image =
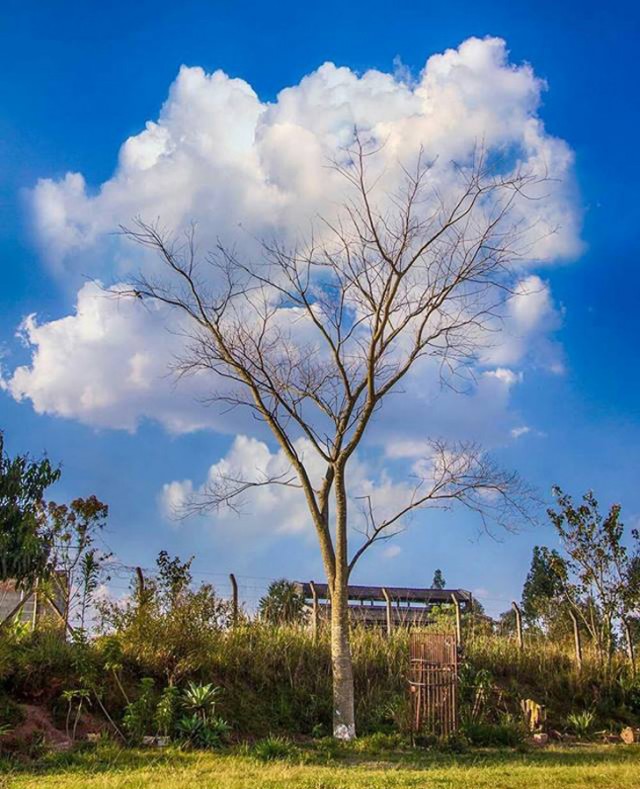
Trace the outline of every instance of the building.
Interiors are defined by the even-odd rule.
[[[432,621],[431,613],[434,607],[446,604],[455,604],[462,613],[471,612],[473,605],[473,597],[471,592],[461,589],[446,589],[349,585],[349,613],[352,624],[359,624],[370,627],[416,626],[427,625]],[[328,585],[324,583],[308,582],[296,582],[297,589],[304,597],[311,610],[315,610],[320,618],[328,619],[331,605]]]
[[[63,616],[64,606],[64,597],[62,588],[57,584],[55,594],[52,601],[51,596],[37,593],[25,594],[25,590],[17,589],[14,580],[0,581],[0,624],[7,618],[11,616],[13,611],[21,604],[14,616],[18,621],[34,625],[43,618],[54,618],[61,620]]]

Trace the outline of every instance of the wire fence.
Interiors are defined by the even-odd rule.
[[[249,613],[256,612],[261,599],[267,594],[271,584],[282,579],[282,576],[262,576],[190,569],[193,584],[210,583],[220,597],[232,599],[234,591],[231,575],[236,579],[239,606]],[[135,589],[137,569],[140,569],[146,578],[153,579],[158,575],[157,567],[132,565],[116,561],[108,564],[107,571],[109,579],[105,585],[112,599],[123,598]],[[490,616],[494,617],[511,608],[513,598],[485,595],[474,589],[473,596],[475,600],[480,602]]]

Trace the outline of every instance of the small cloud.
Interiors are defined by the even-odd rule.
[[[398,556],[401,552],[401,548],[397,545],[391,545],[383,550],[382,555],[388,559],[392,559]]]
[[[161,512],[166,519],[175,523],[181,511],[193,496],[194,490],[192,480],[184,480],[182,481],[174,481],[164,484],[159,500]]]
[[[523,381],[523,374],[514,372],[513,370],[506,368],[499,367],[494,370],[486,371],[483,376],[490,378],[494,378],[509,387],[510,387]]]
[[[391,459],[396,459],[415,458],[430,454],[430,447],[429,443],[425,441],[407,440],[395,440],[389,442],[385,449],[386,456]]]
[[[510,434],[513,438],[517,439],[524,435],[525,435],[531,432],[531,428],[525,425],[511,429]]]

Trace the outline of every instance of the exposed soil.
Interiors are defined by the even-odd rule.
[[[55,725],[50,712],[46,707],[30,704],[21,704],[20,707],[23,717],[22,721],[0,738],[0,749],[10,752],[23,752],[28,749],[31,744],[41,741],[47,746],[56,750],[65,750],[71,747],[72,743],[66,732]],[[85,739],[87,734],[102,731],[105,727],[103,722],[88,713],[84,713],[77,724],[76,739]]]

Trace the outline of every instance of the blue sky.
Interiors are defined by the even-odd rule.
[[[542,275],[554,300],[556,320],[545,336],[562,360],[562,375],[530,364],[509,396],[509,415],[531,431],[517,440],[497,442],[494,450],[504,464],[517,469],[546,495],[554,481],[576,494],[592,486],[603,503],[621,502],[627,523],[640,519],[640,431],[637,292],[640,285],[637,186],[640,170],[635,151],[639,118],[637,54],[640,14],[632,3],[561,2],[424,4],[409,3],[237,4],[203,2],[51,3],[7,0],[0,18],[0,253],[0,337],[5,375],[29,360],[31,351],[15,341],[14,332],[26,314],[37,313],[40,324],[71,314],[84,276],[92,276],[94,251],[78,256],[73,275],[51,263],[43,236],[33,222],[33,188],[39,178],[60,179],[69,171],[83,173],[89,196],[113,176],[122,143],[156,118],[181,65],[200,66],[208,73],[219,69],[250,84],[263,102],[273,102],[282,88],[295,85],[327,60],[360,74],[371,68],[392,73],[400,61],[417,76],[429,56],[456,47],[471,36],[504,38],[512,64],[528,63],[547,84],[538,113],[550,135],[564,139],[575,155],[576,212],[582,215],[583,251],[577,258],[544,268]],[[321,569],[313,542],[298,534],[256,539],[230,520],[174,524],[164,517],[158,502],[163,485],[174,480],[202,480],[208,466],[227,454],[234,437],[210,430],[172,434],[154,419],[142,419],[134,431],[81,423],[72,416],[36,412],[28,397],[20,402],[0,391],[0,423],[11,451],[46,452],[63,465],[64,476],[55,493],[60,498],[95,493],[112,506],[107,541],[124,563],[150,565],[159,549],[195,555],[198,572],[243,575],[245,598],[250,601],[271,576],[320,577]],[[418,516],[398,541],[398,555],[374,554],[359,571],[358,581],[427,584],[435,567],[442,567],[449,584],[477,590],[491,611],[504,609],[521,588],[533,545],[554,539],[545,526],[519,535],[476,539],[474,525],[460,514]]]

